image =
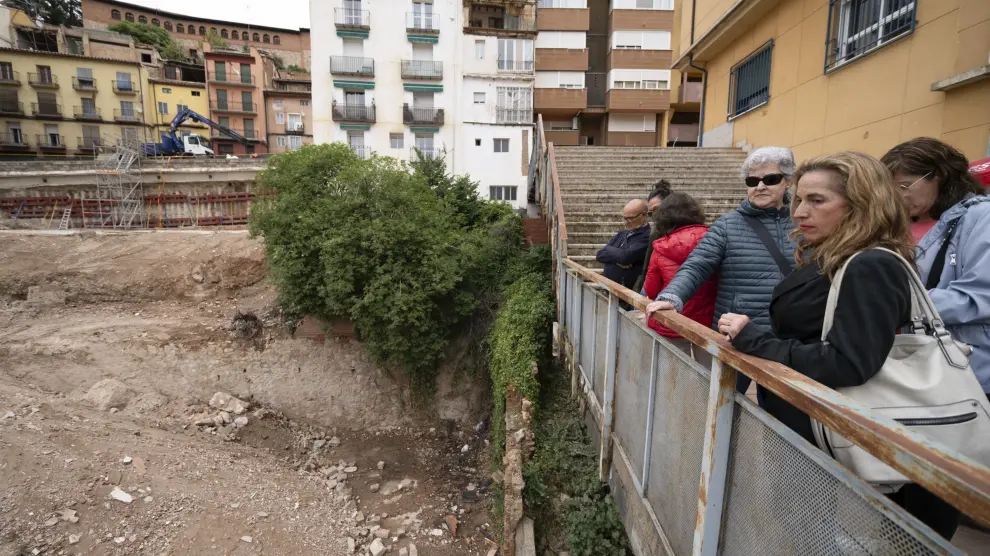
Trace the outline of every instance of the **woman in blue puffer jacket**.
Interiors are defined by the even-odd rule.
[[[974,346],[970,365],[990,397],[990,198],[968,170],[968,161],[960,151],[939,140],[931,138],[916,138],[894,147],[882,159],[901,188],[918,244],[916,258],[920,276],[953,339]]]

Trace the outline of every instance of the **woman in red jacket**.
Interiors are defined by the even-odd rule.
[[[704,211],[694,198],[684,193],[672,193],[662,203],[654,215],[654,224],[661,237],[654,242],[644,285],[645,294],[653,300],[674,277],[678,270],[708,230],[704,222]],[[717,289],[717,276],[711,276],[685,304],[681,314],[706,326],[710,326],[713,319]],[[710,355],[676,333],[650,318],[649,327],[704,365],[710,364]]]

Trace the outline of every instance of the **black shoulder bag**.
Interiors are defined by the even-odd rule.
[[[758,218],[751,216],[744,216],[744,218],[757,235],[777,264],[783,276],[787,276],[793,271],[793,267],[770,235],[766,228]]]
[[[956,227],[962,218],[960,217],[953,221],[946,233],[943,239],[938,252],[934,260],[926,281],[925,288],[929,290],[937,288],[943,270],[948,249]]]

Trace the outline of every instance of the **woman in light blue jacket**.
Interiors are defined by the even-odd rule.
[[[974,346],[971,365],[985,391],[990,398],[990,199],[974,177],[968,171],[968,161],[960,151],[937,139],[917,138],[894,147],[882,159],[894,176],[894,181],[901,186],[904,199],[913,222],[912,228],[918,242],[916,259],[921,279],[925,283],[940,315],[954,339]]]

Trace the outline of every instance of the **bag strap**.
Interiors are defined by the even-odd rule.
[[[927,290],[935,289],[938,285],[944,268],[947,252],[956,227],[962,219],[961,217],[953,221],[943,238],[942,242],[934,260],[928,275],[925,286]]]
[[[897,258],[907,274],[912,298],[911,319],[915,333],[923,333],[936,338],[945,357],[952,366],[963,369],[967,368],[970,358],[952,340],[933,302],[913,266],[899,254],[884,248],[874,248],[889,253]],[[834,317],[843,277],[848,267],[859,252],[849,257],[836,274],[831,284],[826,306],[821,338],[822,344],[828,344],[826,338],[834,323]],[[931,328],[930,334],[923,325],[926,320]],[[884,291],[877,294],[883,295]]]
[[[761,221],[756,217],[746,215],[744,218],[760,239],[769,253],[773,258],[778,266],[782,275],[787,276],[793,271],[793,267],[790,261],[786,258]]]

